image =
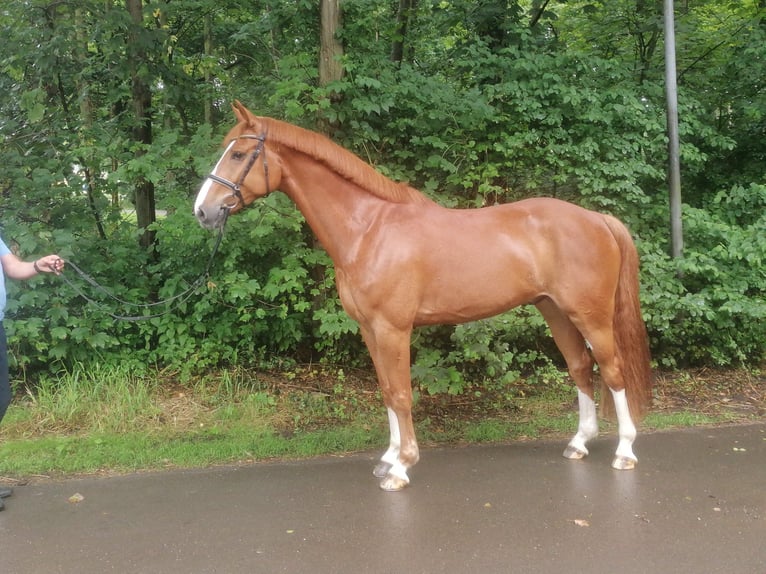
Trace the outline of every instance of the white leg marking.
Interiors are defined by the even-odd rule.
[[[598,424],[596,406],[594,402],[589,396],[578,389],[579,424],[577,433],[570,442],[564,454],[568,458],[581,458],[589,453],[585,443],[597,436],[598,432]]]
[[[396,477],[402,480],[406,483],[410,482],[407,472],[407,468],[400,462],[398,461],[393,464],[388,474]]]
[[[401,444],[401,439],[398,418],[392,408],[388,408],[388,413],[390,433],[390,442],[389,447],[385,454],[382,456],[381,461],[394,466],[398,465],[401,466],[399,459],[399,455]]]
[[[374,476],[382,479],[380,486],[383,490],[390,491],[397,491],[403,489],[409,482],[409,478],[407,474],[407,467],[400,461],[401,445],[401,436],[398,418],[392,409],[388,407],[388,412],[390,432],[390,443],[388,449],[374,469],[373,472]]]
[[[627,401],[624,389],[620,391],[612,391],[618,422],[619,443],[613,464],[614,468],[632,468],[637,460],[637,458],[633,452],[632,445],[636,437],[636,428],[631,418]],[[626,463],[626,461],[632,461],[632,465],[628,462],[628,466],[617,466]]]

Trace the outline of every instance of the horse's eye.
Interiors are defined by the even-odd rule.
[[[232,159],[236,161],[239,161],[243,159],[245,154],[241,152],[237,151],[236,151],[232,153]]]

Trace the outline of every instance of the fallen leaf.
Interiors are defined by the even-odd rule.
[[[68,498],[68,502],[75,504],[82,503],[80,502],[84,501],[85,497],[79,493],[74,494]]]
[[[573,521],[575,525],[582,527],[589,527],[590,525],[589,521],[588,520],[580,519],[576,519]]]

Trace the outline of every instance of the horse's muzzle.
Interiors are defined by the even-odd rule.
[[[198,221],[203,228],[211,230],[216,230],[220,229],[224,226],[229,214],[230,209],[226,208],[222,208],[215,210],[209,210],[199,205],[195,210],[195,215]]]

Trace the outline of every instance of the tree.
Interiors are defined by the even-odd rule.
[[[149,81],[144,71],[149,65],[146,47],[147,39],[144,27],[143,7],[142,0],[126,0],[126,6],[131,18],[131,25],[129,29],[127,49],[131,72],[131,96],[135,123],[132,131],[135,142],[135,153],[138,158],[146,154],[146,150],[152,143],[152,97]],[[155,233],[150,227],[155,221],[155,191],[153,182],[141,174],[137,174],[134,190],[134,196],[139,234],[139,243],[147,250],[155,243]]]
[[[684,182],[686,252],[683,279],[678,279],[667,255],[666,140],[658,0],[446,0],[438,2],[349,0],[318,3],[277,0],[178,0],[150,3],[139,0],[7,0],[0,11],[0,30],[5,41],[0,66],[0,162],[0,212],[5,236],[15,238],[22,254],[58,250],[130,301],[172,296],[187,287],[209,240],[190,214],[191,198],[218,155],[220,139],[231,124],[230,101],[240,99],[257,112],[323,131],[394,179],[409,182],[445,205],[474,207],[539,195],[551,195],[620,215],[637,235],[643,259],[645,309],[658,360],[721,363],[763,356],[766,319],[763,276],[766,137],[764,0],[678,2],[679,131]],[[332,291],[332,273],[315,273],[328,261],[277,193],[230,222],[208,285],[168,317],[138,324],[116,323],[66,289],[13,293],[8,325],[19,361],[45,369],[52,361],[88,361],[95,346],[104,360],[180,365],[184,369],[257,361],[265,357],[364,361],[361,345]],[[481,378],[482,373],[516,372],[547,359],[542,328],[531,314],[460,327],[420,339],[419,366],[435,373]],[[134,201],[137,219],[122,213]],[[154,204],[168,215],[154,220]]]
[[[326,86],[331,83],[341,80],[343,75],[343,46],[338,36],[342,20],[340,0],[321,0],[320,33],[319,86]]]
[[[407,42],[407,34],[410,22],[415,16],[417,12],[417,0],[400,0],[396,18],[396,27],[392,44],[391,55],[391,61],[401,64],[407,54],[406,60],[412,60],[412,49],[406,50]]]

